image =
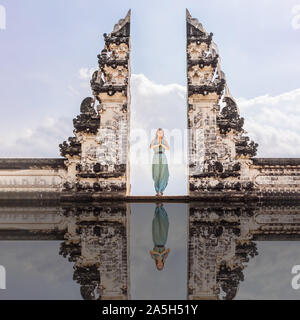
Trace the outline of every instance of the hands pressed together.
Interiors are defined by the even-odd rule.
[[[158,144],[152,144],[151,143],[150,148],[155,148],[161,146],[167,150],[170,148],[166,145],[162,143],[162,139]]]

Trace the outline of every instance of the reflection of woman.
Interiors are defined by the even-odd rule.
[[[154,149],[154,153],[152,163],[152,177],[154,181],[154,184],[157,196],[161,196],[168,183],[169,175],[169,171],[168,167],[167,158],[165,154],[165,150],[169,150],[169,146],[164,136],[164,132],[162,128],[159,128],[156,133],[156,137],[151,141],[150,148]]]
[[[155,211],[154,218],[152,222],[152,236],[154,244],[153,250],[150,250],[150,255],[155,261],[156,266],[158,270],[163,270],[165,261],[169,253],[170,249],[166,249],[165,246],[167,240],[168,234],[169,224],[168,217],[167,213],[162,204],[157,204]]]

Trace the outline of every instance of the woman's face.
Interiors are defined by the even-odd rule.
[[[164,136],[163,135],[163,131],[162,130],[158,130],[157,132],[157,136],[160,137]]]
[[[162,261],[160,260],[161,261],[157,261],[156,266],[158,270],[162,270],[164,267],[164,265]]]

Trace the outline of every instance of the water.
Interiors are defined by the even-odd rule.
[[[221,203],[192,202],[188,203],[158,203],[102,202],[104,203],[64,204],[13,204],[0,206],[0,264],[6,269],[6,290],[0,290],[0,299],[160,299],[299,299],[300,291],[292,288],[291,281],[294,276],[291,272],[292,267],[300,264],[300,204],[269,203],[265,204]],[[156,265],[159,253],[163,254],[164,262]]]

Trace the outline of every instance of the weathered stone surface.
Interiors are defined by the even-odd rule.
[[[243,129],[244,119],[240,116],[238,106],[234,98],[230,94],[224,73],[221,69],[218,49],[212,38],[212,33],[208,33],[197,19],[191,17],[190,13],[187,11],[186,21],[187,25],[187,76],[188,98],[188,166],[189,170],[188,185],[188,195],[193,198],[201,198],[219,193],[221,197],[226,195],[234,197],[240,194],[262,197],[283,197],[288,195],[294,198],[298,198],[300,194],[300,159],[254,159],[259,145],[243,134],[247,132]]]
[[[36,169],[42,169],[47,168],[55,170],[62,169],[66,168],[65,167],[65,163],[63,162],[67,159],[63,158],[0,158],[0,170],[15,170]]]
[[[120,20],[115,26],[113,31],[109,34],[104,34],[105,46],[98,58],[99,62],[99,69],[92,75],[91,85],[94,98],[89,97],[83,100],[80,110],[81,114],[73,121],[75,138],[69,138],[69,143],[65,142],[60,145],[62,155],[67,158],[66,164],[68,172],[67,178],[63,185],[63,191],[74,194],[74,198],[78,192],[91,194],[95,193],[108,194],[112,196],[125,196],[130,192],[129,173],[129,146],[130,100],[129,80],[130,76],[130,10],[125,18]]]
[[[66,158],[57,159],[46,158],[34,159],[30,158],[24,159],[13,158],[9,159],[0,159],[0,198],[8,198],[11,196],[16,199],[22,195],[20,194],[41,193],[48,193],[54,196],[61,192],[63,183],[66,178],[66,168],[65,164]]]
[[[130,299],[129,270],[129,225],[130,207],[125,203],[103,203],[99,205],[89,206],[65,206],[63,210],[63,215],[68,219],[68,229],[65,235],[65,240],[60,247],[60,254],[69,259],[69,261],[74,262],[74,274],[73,279],[80,284],[80,288],[82,297],[87,300],[104,299]]]

